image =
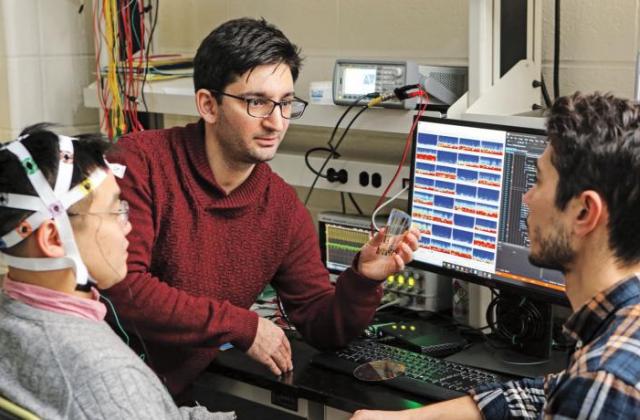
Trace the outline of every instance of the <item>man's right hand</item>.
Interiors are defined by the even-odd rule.
[[[276,375],[280,375],[293,369],[290,343],[283,330],[267,319],[259,318],[257,332],[253,343],[247,352],[250,357],[266,366]]]

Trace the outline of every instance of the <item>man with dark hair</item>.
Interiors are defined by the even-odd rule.
[[[120,418],[143,419],[234,419],[234,413],[209,413],[205,408],[178,408],[159,379],[132,350],[127,347],[104,321],[106,308],[97,289],[107,289],[122,280],[127,272],[127,235],[130,231],[127,202],[120,200],[120,188],[102,155],[110,144],[97,137],[75,138],[58,136],[41,125],[25,130],[19,139],[0,147],[0,253],[10,268],[0,291],[0,396],[45,419],[107,419]]]
[[[393,413],[377,411],[358,411],[352,419],[432,419],[561,418],[618,419],[637,418],[640,411],[640,232],[640,110],[637,104],[607,94],[576,95],[559,98],[551,108],[547,123],[549,144],[537,163],[537,181],[523,198],[529,209],[527,223],[531,242],[530,261],[538,266],[561,270],[566,278],[566,292],[574,312],[565,325],[565,331],[578,342],[568,368],[559,373],[540,378],[485,385],[471,391],[469,396],[417,409]]]
[[[280,30],[265,21],[244,18],[223,23],[204,39],[196,54],[194,76],[196,105],[201,118],[198,123],[176,128],[124,135],[119,141],[120,151],[111,157],[128,168],[120,183],[124,198],[130,202],[133,227],[127,279],[109,291],[127,327],[138,330],[148,348],[151,364],[175,396],[183,392],[215,357],[221,344],[231,343],[278,375],[292,369],[290,344],[282,329],[248,309],[269,282],[280,296],[289,319],[309,342],[321,347],[343,345],[362,331],[372,318],[382,295],[381,280],[404,267],[417,247],[417,231],[408,232],[395,255],[383,257],[375,252],[383,237],[379,233],[362,250],[350,269],[344,272],[333,287],[320,257],[317,235],[310,216],[292,188],[273,172],[266,162],[273,158],[291,120],[301,116],[307,104],[293,95],[301,61],[297,49]]]

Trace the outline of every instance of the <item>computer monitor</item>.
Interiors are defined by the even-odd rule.
[[[318,215],[318,227],[321,253],[323,262],[330,273],[335,274],[339,274],[351,266],[356,255],[360,249],[369,239],[371,220],[369,217],[341,214],[333,212],[323,212]]]
[[[414,263],[425,269],[469,281],[523,295],[548,303],[568,305],[562,272],[535,267],[528,261],[529,241],[526,224],[528,211],[522,197],[535,181],[536,160],[542,153],[548,141],[544,130],[494,124],[426,117],[422,117],[417,124],[414,137],[411,172],[410,211],[414,223],[421,231],[418,251],[414,253]]]

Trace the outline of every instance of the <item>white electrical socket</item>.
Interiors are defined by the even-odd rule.
[[[346,183],[337,182],[330,182],[323,178],[319,178],[315,188],[344,192],[372,195],[377,196],[381,195],[397,170],[397,165],[340,159],[331,159],[322,172],[324,175],[330,167],[339,172],[342,168],[347,171],[348,179]],[[273,170],[292,186],[310,187],[316,176],[306,167],[303,155],[278,153],[273,160],[269,162]],[[409,179],[410,170],[408,166],[404,166],[400,172],[396,181],[391,189],[387,194],[387,198],[393,196],[402,189],[403,179]],[[316,171],[321,168],[325,158],[310,157],[309,162]],[[366,172],[369,176],[368,185],[364,186],[360,184],[360,172]],[[380,185],[376,188],[372,184],[373,174],[380,174]],[[408,193],[404,192],[400,197],[406,199]]]

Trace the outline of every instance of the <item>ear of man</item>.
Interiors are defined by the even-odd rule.
[[[33,244],[34,250],[38,255],[40,257],[55,258],[64,256],[65,252],[62,240],[57,226],[53,220],[47,220],[32,234],[33,238]]]
[[[219,110],[219,105],[216,99],[213,94],[209,91],[205,89],[199,89],[195,95],[196,105],[198,112],[205,122],[212,124],[216,122]]]
[[[601,226],[606,227],[608,220],[608,213],[606,205],[601,195],[595,191],[588,190],[581,193],[574,201],[572,212],[574,213],[574,230],[577,235],[582,236],[586,236]]]

